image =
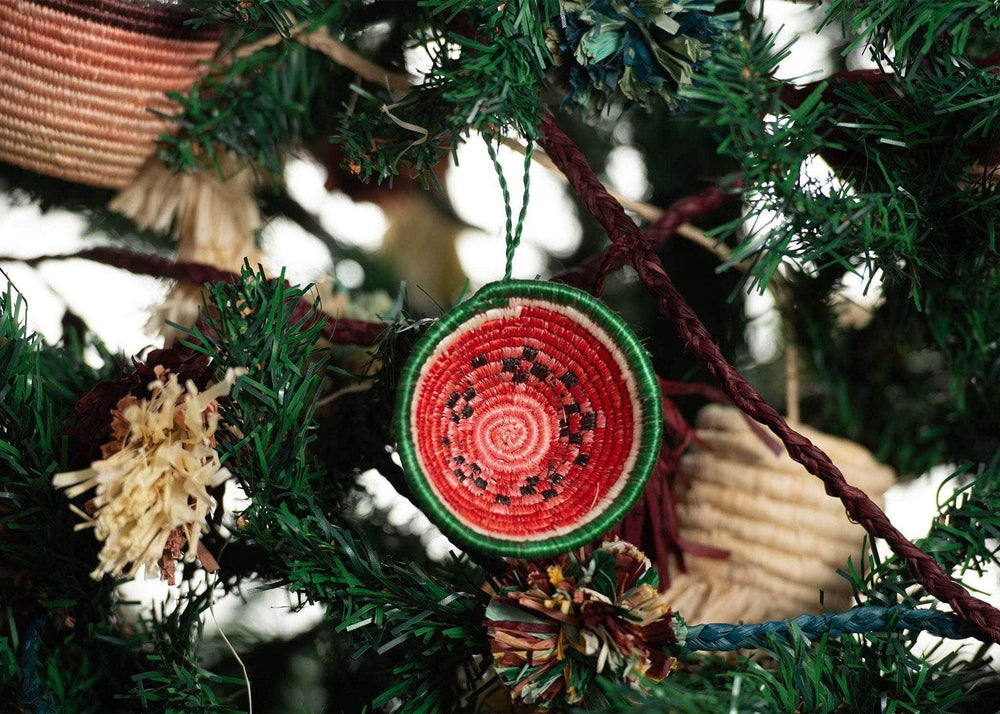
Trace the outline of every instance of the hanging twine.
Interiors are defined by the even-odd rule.
[[[802,615],[791,620],[774,621],[756,624],[737,625],[717,623],[688,626],[683,651],[727,651],[770,647],[770,635],[787,636],[793,632],[793,625],[807,639],[812,640],[826,634],[836,638],[846,634],[861,634],[890,628],[926,632],[936,637],[952,639],[976,638],[983,639],[982,634],[969,624],[955,615],[935,610],[915,609],[899,605],[891,607],[875,606],[859,606],[841,613],[829,613],[817,615]]]
[[[567,177],[571,185],[588,210],[604,227],[612,243],[610,254],[619,253],[637,272],[640,278],[657,301],[660,311],[673,322],[681,337],[738,408],[773,431],[784,444],[791,457],[824,482],[828,495],[840,497],[850,518],[862,525],[871,536],[884,540],[906,564],[915,578],[934,596],[950,605],[964,619],[988,634],[993,641],[1000,642],[1000,610],[973,596],[947,574],[935,560],[912,543],[891,523],[885,514],[863,491],[848,484],[843,475],[826,454],[789,426],[786,422],[724,357],[717,343],[674,285],[638,227],[602,185],[580,149],[555,123],[551,116],[545,116],[540,126],[543,137],[540,143],[554,162]]]
[[[523,188],[521,205],[516,225],[514,224],[509,189],[503,170],[499,162],[496,151],[490,138],[484,134],[484,140],[498,178],[505,206],[506,220],[505,229],[506,259],[504,279],[509,280],[512,275],[513,260],[516,250],[520,243],[529,200],[530,178],[530,168],[532,160],[534,144],[529,141],[526,148],[524,156]]]

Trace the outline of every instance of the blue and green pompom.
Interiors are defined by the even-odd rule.
[[[731,26],[732,15],[715,15],[715,0],[563,0],[561,16],[554,18],[547,38],[558,72],[569,89],[565,102],[600,112],[617,102],[651,108],[661,100],[672,113],[682,108],[678,90],[691,83],[696,67],[711,54],[724,30]]]

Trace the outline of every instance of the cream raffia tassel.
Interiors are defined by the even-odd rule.
[[[179,242],[177,260],[201,263],[239,272],[245,258],[255,267],[262,257],[253,239],[262,222],[255,194],[258,179],[250,168],[243,166],[231,154],[221,154],[219,164],[225,179],[212,167],[203,167],[195,173],[173,173],[154,155],[141,169],[133,182],[111,201],[109,208],[133,220],[140,228],[163,232],[171,231]],[[164,335],[169,346],[178,334],[165,321],[189,326],[196,321],[201,302],[201,289],[195,286],[177,285],[147,325],[150,330]]]
[[[103,542],[98,566],[90,575],[97,580],[106,575],[134,577],[144,564],[148,574],[164,571],[164,578],[173,583],[173,558],[180,556],[180,548],[186,540],[188,561],[198,556],[200,535],[213,500],[207,489],[223,483],[231,474],[221,463],[215,448],[215,435],[219,421],[217,399],[228,395],[233,384],[246,370],[229,370],[222,381],[199,393],[192,380],[182,387],[175,375],[158,370],[159,379],[149,383],[150,398],[140,400],[130,395],[121,400],[112,415],[112,441],[101,448],[104,458],[79,471],[56,474],[52,485],[65,490],[70,499],[95,488],[94,496],[86,505],[89,514],[71,504],[70,508],[86,520],[75,529],[94,528],[97,538]]]

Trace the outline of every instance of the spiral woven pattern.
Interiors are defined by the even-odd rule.
[[[174,6],[153,6],[115,0],[0,0],[0,160],[62,179],[108,188],[121,188],[128,184],[147,157],[153,153],[158,135],[173,131],[177,124],[149,110],[172,114],[178,110],[164,93],[189,90],[215,52],[221,39],[217,29],[196,30],[183,25],[185,16]]]
[[[509,281],[490,285],[439,322],[419,342],[404,371],[397,416],[404,470],[420,503],[450,537],[490,553],[531,558],[563,552],[602,534],[637,499],[654,463],[660,440],[659,392],[646,354],[625,324],[598,300],[567,286],[530,282]]]

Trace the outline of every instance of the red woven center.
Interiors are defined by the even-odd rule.
[[[627,480],[638,449],[636,385],[611,337],[575,308],[518,298],[507,308],[491,310],[467,321],[437,347],[422,369],[411,414],[418,455],[429,482],[443,504],[469,527],[489,535],[537,540],[565,533],[593,519],[609,505]]]

